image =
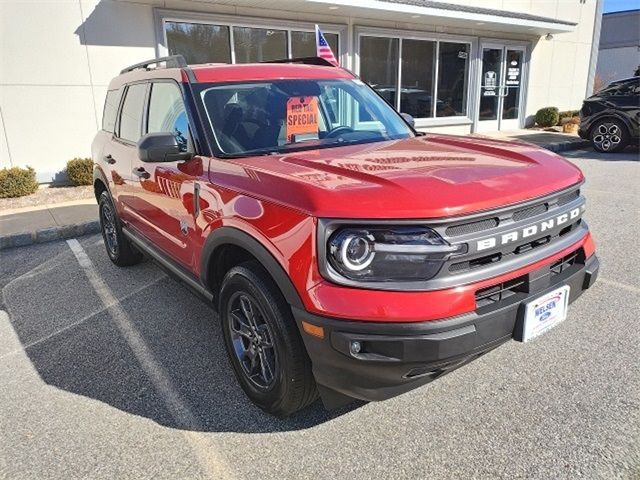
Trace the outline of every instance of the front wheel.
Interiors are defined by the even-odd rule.
[[[317,398],[317,391],[311,368],[311,364],[289,307],[276,285],[258,262],[251,261],[232,268],[224,278],[220,294],[220,315],[225,344],[235,374],[246,395],[257,405],[267,412],[279,416],[287,416],[305,407]]]
[[[621,151],[628,145],[628,135],[626,126],[617,120],[610,119],[606,119],[597,122],[591,130],[591,142],[595,151],[606,153],[612,153]]]

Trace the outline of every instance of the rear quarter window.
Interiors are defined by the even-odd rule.
[[[102,125],[102,129],[108,132],[112,133],[114,132],[118,109],[122,93],[122,89],[117,89],[113,90],[108,90],[106,97],[103,112]]]

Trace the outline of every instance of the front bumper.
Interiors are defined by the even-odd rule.
[[[329,408],[352,398],[368,401],[384,400],[422,385],[476,358],[518,334],[520,324],[523,320],[525,303],[562,285],[570,285],[570,302],[574,301],[595,282],[600,267],[596,255],[571,265],[558,273],[548,265],[522,276],[523,282],[515,293],[490,305],[480,307],[472,313],[439,320],[405,323],[388,323],[338,320],[319,316],[294,307],[293,312],[312,362],[314,375],[324,402]],[[324,336],[320,338],[304,333],[302,321],[323,328]],[[360,341],[361,349],[360,353],[351,353],[350,348],[353,341]]]

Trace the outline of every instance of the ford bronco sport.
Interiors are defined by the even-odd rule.
[[[380,401],[422,385],[468,362],[509,339],[529,341],[565,319],[568,305],[594,283],[599,269],[594,244],[584,219],[583,176],[579,169],[553,153],[528,144],[418,132],[369,87],[350,72],[313,58],[247,65],[187,65],[180,55],[137,64],[124,70],[109,84],[102,127],[92,145],[95,190],[107,254],[118,267],[136,264],[145,253],[217,308],[227,351],[239,383],[251,400],[268,412],[284,417],[306,406],[320,395],[328,409],[356,399]]]

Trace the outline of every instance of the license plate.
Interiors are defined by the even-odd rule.
[[[564,320],[567,316],[570,286],[563,286],[536,299],[526,304],[523,328],[522,341],[526,342],[544,333]]]

